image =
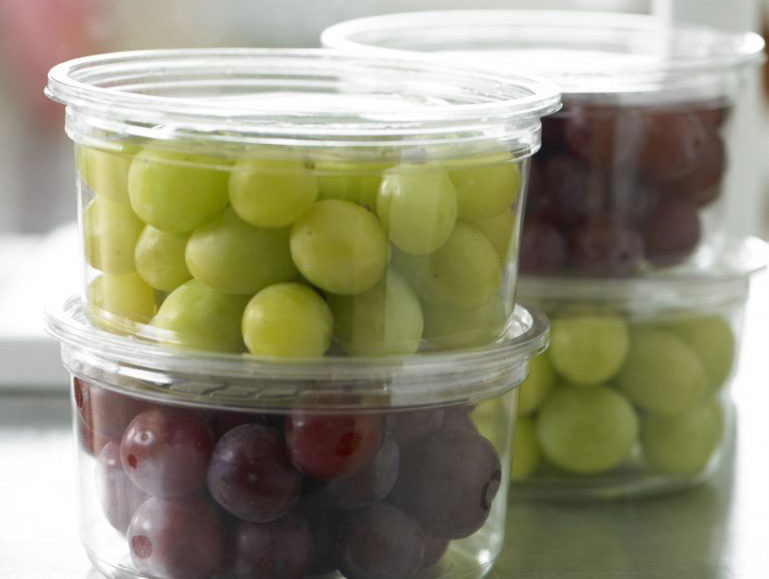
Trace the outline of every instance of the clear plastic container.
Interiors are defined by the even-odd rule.
[[[413,57],[365,58],[321,50],[216,49],[117,53],[72,60],[51,69],[47,93],[67,105],[67,132],[75,143],[85,278],[83,297],[90,320],[101,327],[185,347],[277,357],[314,358],[326,353],[359,356],[412,354],[421,350],[475,346],[500,338],[513,307],[520,219],[530,157],[540,146],[540,116],[558,109],[560,95],[552,82],[522,75],[502,75],[452,68]]]
[[[739,357],[743,316],[751,276],[767,264],[767,245],[753,239],[729,246],[726,256],[714,259],[707,270],[680,269],[667,274],[614,280],[576,280],[569,278],[525,278],[521,282],[518,295],[546,311],[552,323],[550,350],[532,361],[530,374],[520,390],[512,480],[516,481],[515,497],[584,498],[617,498],[658,493],[690,487],[707,479],[717,470],[731,441],[733,413],[730,390]]]
[[[481,10],[396,14],[353,20],[332,26],[321,35],[324,45],[371,54],[392,54],[404,51],[430,52],[438,58],[495,69],[538,72],[557,82],[564,93],[562,111],[544,120],[542,150],[533,161],[521,250],[522,273],[616,277],[684,262],[704,246],[717,247],[728,239],[723,208],[724,199],[742,196],[732,170],[736,142],[729,122],[747,71],[762,62],[764,41],[754,33],[735,34],[702,27],[671,27],[651,16],[584,12]]]
[[[80,479],[80,536],[92,562],[105,576],[118,578],[183,579],[326,576],[353,579],[480,578],[490,570],[503,542],[517,387],[526,376],[529,360],[546,347],[548,326],[543,314],[517,306],[512,316],[507,339],[497,344],[460,352],[371,359],[327,358],[304,362],[265,362],[250,356],[179,351],[97,329],[86,320],[80,299],[72,298],[59,310],[48,313],[48,330],[61,341],[63,362],[73,377],[73,406]]]

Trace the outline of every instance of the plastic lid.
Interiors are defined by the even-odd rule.
[[[326,50],[246,49],[199,49],[136,51],[91,56],[62,63],[50,70],[46,95],[67,105],[70,118],[79,115],[90,126],[116,133],[159,139],[191,138],[206,142],[387,147],[408,144],[438,144],[509,138],[539,129],[539,117],[559,109],[559,91],[551,81],[532,76],[457,68],[412,55],[401,55],[372,58]],[[77,132],[76,123],[68,122],[69,133]]]
[[[457,10],[395,14],[357,19],[333,25],[322,33],[322,43],[327,46],[368,53],[389,54],[404,50],[435,53],[459,63],[469,62],[497,70],[534,71],[555,81],[565,93],[626,93],[686,89],[728,93],[736,71],[763,61],[764,40],[755,33],[730,33],[704,27],[686,26],[669,26],[655,16],[575,11],[498,10]]]
[[[283,361],[259,359],[250,355],[218,354],[176,349],[106,332],[95,327],[86,320],[80,298],[69,298],[61,308],[46,311],[47,330],[61,342],[65,366],[75,375],[102,382],[108,388],[127,388],[138,394],[145,392],[155,398],[169,397],[214,405],[232,406],[287,407],[303,404],[325,408],[335,407],[369,408],[436,405],[478,400],[500,394],[520,384],[527,375],[529,359],[547,348],[549,326],[547,318],[538,310],[517,306],[508,323],[507,339],[482,348],[402,356],[369,358],[339,357]]]

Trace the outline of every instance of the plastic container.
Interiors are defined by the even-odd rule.
[[[714,260],[706,271],[682,270],[670,274],[619,280],[577,280],[566,278],[527,278],[520,283],[519,295],[547,312],[552,324],[550,349],[532,362],[530,375],[520,391],[512,478],[517,482],[515,497],[614,498],[658,493],[689,487],[707,479],[717,470],[731,441],[733,413],[730,391],[739,357],[743,316],[751,276],[767,264],[767,245],[753,239],[729,247],[728,255]]]
[[[85,270],[83,297],[90,320],[104,328],[186,347],[278,357],[313,358],[324,354],[407,355],[422,350],[473,346],[500,338],[513,307],[520,216],[530,156],[540,147],[540,117],[559,108],[559,93],[552,82],[522,75],[501,75],[451,68],[411,57],[364,58],[321,50],[216,49],[117,53],[72,60],[51,69],[47,93],[67,105],[67,132],[76,144]]]
[[[564,94],[562,111],[544,120],[542,149],[533,162],[521,252],[522,273],[611,277],[629,275],[686,261],[704,246],[717,247],[729,238],[723,214],[723,199],[743,196],[732,171],[735,143],[729,123],[746,73],[763,61],[763,39],[754,33],[737,34],[701,27],[670,27],[651,16],[581,12],[490,10],[431,12],[387,15],[348,21],[331,27],[321,35],[324,45],[371,54],[390,54],[407,50],[433,53],[436,57],[501,70],[529,70],[556,80]]]
[[[476,350],[377,359],[323,358],[310,362],[264,362],[249,356],[178,351],[97,329],[86,320],[80,300],[74,298],[48,316],[49,331],[61,341],[63,361],[73,378],[73,401],[80,479],[80,537],[94,566],[108,577],[183,579],[326,576],[354,578],[480,578],[490,570],[502,544],[517,387],[525,377],[530,358],[546,348],[548,322],[542,314],[516,306],[506,341]]]

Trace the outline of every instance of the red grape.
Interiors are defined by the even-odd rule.
[[[119,441],[128,423],[148,405],[144,401],[106,389],[75,377],[73,384],[75,403],[81,418],[86,427],[98,436],[108,440]]]
[[[308,564],[307,575],[324,575],[335,571],[339,566],[339,559],[336,544],[343,511],[337,510],[330,507],[322,492],[315,492],[309,493],[305,492],[298,503],[295,511],[308,523],[312,537],[313,548]]]
[[[429,535],[425,535],[425,547],[422,564],[422,568],[427,568],[437,563],[446,551],[450,542],[448,539],[438,538]]]
[[[113,527],[122,533],[126,532],[132,516],[138,507],[150,497],[133,484],[124,470],[120,458],[120,447],[118,443],[108,442],[102,449],[98,456],[96,472],[96,491],[106,518]]]
[[[639,111],[627,108],[622,109],[614,106],[589,105],[572,107],[572,114],[568,121],[565,131],[565,139],[571,153],[576,157],[588,162],[592,167],[603,168],[623,164],[634,159],[637,154],[642,139],[644,123]]]
[[[696,114],[677,112],[666,112],[650,115],[646,120],[646,132],[639,158],[641,170],[648,179],[655,183],[660,184],[690,173],[698,164],[708,139],[706,126]]]
[[[430,435],[439,430],[444,420],[445,411],[439,408],[435,409],[412,410],[392,412],[386,417],[387,428],[394,437],[400,447],[404,449],[414,444],[422,442]]]
[[[695,161],[687,171],[659,183],[660,189],[672,197],[676,197],[693,203],[699,206],[707,205],[720,195],[722,178],[726,168],[726,152],[724,144],[719,134],[715,131],[706,131],[703,144]]]
[[[301,579],[307,570],[312,547],[312,537],[308,525],[301,519],[293,515],[287,515],[278,520],[266,523],[241,523],[235,530],[233,572],[236,579]]]
[[[656,210],[643,230],[643,237],[645,245],[647,260],[657,264],[665,264],[677,262],[691,254],[698,244],[701,236],[701,227],[697,210],[695,206],[685,201],[674,199],[666,199],[658,205]]]
[[[569,242],[570,253],[575,267],[583,273],[598,275],[618,276],[627,274],[636,269],[643,257],[643,242],[637,231],[621,225],[606,215],[591,219],[574,230],[571,235]]]
[[[525,222],[521,238],[519,265],[522,272],[529,273],[552,273],[557,272],[565,268],[567,259],[566,244],[559,230],[552,224],[542,219],[536,218],[528,218]]]

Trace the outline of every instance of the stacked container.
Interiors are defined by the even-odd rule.
[[[79,451],[82,539],[93,565],[107,576],[164,579],[295,577],[339,573],[350,579],[477,578],[489,571],[502,545],[517,388],[527,374],[529,360],[547,346],[547,320],[536,311],[514,306],[520,220],[530,157],[540,146],[540,117],[559,108],[559,94],[551,82],[521,75],[500,75],[452,68],[414,58],[363,58],[326,51],[242,50],[124,52],[69,61],[51,70],[47,94],[67,105],[67,132],[75,142],[85,278],[82,295],[49,314],[49,329],[61,341],[64,363],[73,376],[73,406]]]
[[[666,26],[650,16],[527,11],[456,11],[382,16],[346,22],[324,31],[323,42],[329,46],[379,54],[407,50],[433,53],[435,59],[450,59],[496,70],[525,69],[556,80],[564,94],[564,109],[543,122],[543,147],[532,164],[520,258],[520,300],[541,305],[553,322],[551,350],[533,363],[532,374],[522,388],[513,476],[527,492],[547,496],[627,496],[680,488],[702,481],[715,470],[728,440],[731,412],[728,391],[739,347],[740,324],[750,276],[766,263],[762,243],[732,238],[724,225],[725,203],[740,203],[731,121],[747,71],[762,61],[763,40],[755,34],[733,34],[705,28]]]

